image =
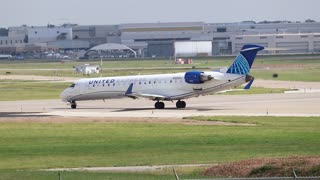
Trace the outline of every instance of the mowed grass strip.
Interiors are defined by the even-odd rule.
[[[164,175],[143,173],[117,173],[97,172],[60,172],[60,175],[61,179],[70,180],[86,180],[90,179],[99,180],[129,180],[127,179],[134,180],[167,180],[174,179],[173,173]],[[58,180],[59,178],[59,172],[29,171],[1,171],[0,169],[0,173],[1,175],[0,180],[23,180]],[[191,178],[195,176],[189,175],[185,176],[182,176],[186,178]]]
[[[283,92],[288,91],[291,89],[277,88],[267,88],[255,87],[251,87],[250,90],[246,90],[242,89],[245,87],[236,87],[235,86],[234,91],[229,91],[219,94],[228,95],[240,95],[259,94],[263,94],[280,93],[285,93]]]
[[[296,155],[320,155],[320,117],[314,117],[215,117],[211,119],[202,116],[201,120],[211,120],[254,123],[258,125],[254,126],[201,126],[157,124],[103,123],[6,123],[0,123],[0,169],[27,169],[75,167],[131,166],[142,165],[217,163],[260,157],[282,157]]]
[[[295,81],[314,82],[320,82],[320,67],[305,67],[307,68],[297,69],[280,69],[274,70],[276,69],[270,70],[254,70],[250,73],[257,79],[276,80],[291,81]],[[277,78],[273,78],[274,74],[277,74],[278,76]]]
[[[11,80],[0,80],[0,101],[5,101],[26,100],[31,100],[52,99],[57,99],[61,98],[59,96],[62,91],[69,86],[70,86],[71,83],[65,83],[49,82],[33,81]]]
[[[172,60],[155,59],[151,60],[141,60],[137,59],[125,60],[104,60],[102,74],[93,74],[89,77],[112,76],[117,76],[147,74],[153,74],[172,73],[190,71],[192,67],[204,71],[217,69],[217,67],[228,67],[232,64],[234,57],[215,57],[211,58],[194,58],[193,64],[185,65],[174,64]],[[269,69],[253,69],[252,72],[256,79],[268,79],[294,81],[309,81],[316,82],[320,81],[320,60],[319,56],[306,55],[300,56],[297,55],[293,56],[258,56],[253,66],[264,67],[278,67]],[[85,77],[81,74],[78,74],[73,71],[73,67],[82,64],[93,64],[100,65],[100,61],[84,61],[64,62],[64,63],[36,60],[38,61],[0,61],[0,74],[5,74],[9,72],[14,75],[33,75],[50,76],[73,77]],[[130,70],[117,70],[114,68],[130,68]],[[278,78],[273,78],[273,74],[278,74]],[[144,69],[146,68],[156,68],[154,69]],[[157,68],[163,68],[161,69],[155,69]]]
[[[193,64],[185,65],[174,64],[174,59],[108,59],[103,59],[103,67],[112,69],[113,68],[138,68],[171,67],[190,67],[195,66],[200,68],[211,67],[230,66],[236,56],[233,56],[221,57],[193,58]],[[4,60],[0,61],[0,69],[63,69],[68,70],[73,68],[71,67],[85,64],[93,64],[100,65],[102,61],[98,60],[74,61],[69,61],[65,62],[48,60],[44,59],[43,60],[37,59],[39,60],[26,60],[20,61],[14,60],[6,61]],[[263,65],[268,64],[272,65],[285,64],[296,64],[311,65],[315,66],[319,65],[320,61],[320,56],[316,55],[298,55],[270,56],[266,56],[258,55],[253,65]]]
[[[27,180],[55,180],[60,179],[57,177],[61,177],[61,179],[74,180],[86,180],[90,179],[99,180],[129,180],[127,179],[134,180],[166,180],[175,179],[174,173],[172,168],[165,168],[161,169],[158,169],[154,171],[138,172],[114,172],[92,171],[93,172],[87,171],[55,171],[33,170],[0,170],[0,180],[8,180],[6,179],[15,180],[22,180],[20,179]],[[204,170],[210,166],[206,167],[176,167],[175,169],[179,177],[185,179],[189,179],[204,178],[208,177],[203,174]]]

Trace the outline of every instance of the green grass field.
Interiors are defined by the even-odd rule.
[[[135,173],[114,173],[92,172],[61,172],[60,176],[64,180],[87,180],[91,179],[98,180],[149,180],[168,180],[172,179],[173,180],[175,179],[173,175],[166,174],[164,175],[149,174]],[[59,177],[58,172],[52,172],[30,171],[1,171],[0,169],[0,180],[55,180],[59,180]],[[184,176],[184,178],[192,178],[192,176],[188,175],[189,176]]]
[[[298,69],[281,69],[261,70],[252,70],[251,73],[256,79],[261,79],[276,80],[293,81],[297,81],[316,82],[320,82],[320,67],[318,64],[314,66],[305,66],[304,68]],[[278,75],[277,79],[273,77],[274,73]]]
[[[133,166],[142,165],[209,163],[218,163],[258,157],[282,157],[296,155],[320,155],[320,130],[320,118],[276,117],[215,117],[209,118],[205,117],[200,120],[211,120],[253,123],[257,126],[199,126],[156,124],[140,124],[120,123],[116,124],[102,123],[0,123],[0,169],[31,169],[65,167]]]
[[[215,58],[203,59],[194,59],[194,64],[188,65],[181,65],[173,64],[173,60],[104,60],[103,65],[103,71],[102,76],[113,76],[130,75],[147,74],[170,73],[183,72],[188,70],[192,70],[192,68],[204,70],[213,70],[219,67],[228,67],[232,62],[234,57],[213,57]],[[320,60],[319,56],[305,55],[303,56],[258,56],[258,57],[254,65],[259,66],[281,66],[279,68],[268,70],[263,69],[253,70],[252,73],[256,78],[265,79],[296,81],[311,81],[315,82],[320,81]],[[36,61],[0,61],[0,74],[5,74],[9,72],[14,75],[33,75],[54,76],[77,77],[87,77],[80,74],[73,73],[73,67],[78,65],[87,63],[100,65],[100,61],[88,61],[66,62],[63,63],[59,62],[52,62],[48,61],[42,62],[38,60]],[[279,78],[273,78],[272,74],[278,74]],[[92,75],[89,77],[98,77],[102,74]],[[130,68],[130,70],[121,70],[121,68]],[[293,68],[289,66],[297,66],[301,68]],[[163,68],[161,69],[149,69],[147,68]]]
[[[129,180],[127,179],[134,180],[166,180],[175,179],[173,169],[169,168],[165,168],[167,169],[163,169],[150,172],[137,172],[135,173],[131,172],[124,173],[126,172],[111,173],[113,172],[99,172],[77,171],[63,171],[59,172],[55,171],[26,170],[0,170],[0,180],[22,180],[20,179],[29,180],[58,180],[59,176],[65,180],[86,180],[90,179],[99,180]],[[179,177],[184,179],[207,178],[202,174],[206,167],[194,168],[196,167],[188,168],[183,168],[179,167],[175,169]]]
[[[70,83],[62,83],[50,82],[32,81],[10,80],[0,80],[0,91],[1,95],[0,97],[0,101],[5,101],[26,100],[30,100],[51,99],[59,99],[60,94],[66,87],[70,86]]]
[[[163,124],[95,123],[0,123],[0,179],[58,179],[58,172],[43,172],[38,169],[72,167],[132,166],[141,165],[182,164],[215,163],[230,162],[245,159],[264,157],[279,157],[313,155],[320,155],[320,117],[314,117],[194,117],[188,119],[207,121],[216,121],[257,124],[254,126],[199,126]],[[174,179],[171,169],[163,172],[145,173],[114,173],[92,172],[62,172],[63,179],[157,179]],[[186,171],[177,169],[178,173],[182,178],[197,178],[202,177],[200,168]]]
[[[251,87],[250,90],[243,90],[242,91],[243,87],[235,87],[235,89],[239,89],[239,91],[233,91],[222,93],[224,95],[243,95],[248,94],[246,95],[251,94],[263,94],[280,93],[285,93],[283,92],[288,91],[291,89],[274,88],[265,88],[255,87]]]

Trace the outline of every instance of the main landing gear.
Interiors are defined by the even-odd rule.
[[[165,104],[163,102],[159,102],[159,101],[155,103],[155,109],[164,109],[165,108]]]
[[[77,107],[77,105],[75,101],[72,101],[70,102],[71,106],[72,109],[76,109]]]
[[[185,108],[186,106],[186,102],[184,101],[180,101],[180,100],[176,102],[176,107],[179,109]],[[163,102],[159,102],[159,101],[155,103],[155,109],[164,109],[165,108],[165,104]]]
[[[178,109],[183,108],[187,107],[186,106],[186,102],[184,101],[180,101],[180,100],[176,102],[176,106]]]

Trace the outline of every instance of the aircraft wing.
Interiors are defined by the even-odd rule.
[[[163,95],[155,94],[150,94],[136,93],[132,92],[133,87],[133,83],[131,83],[128,89],[125,94],[128,97],[135,99],[140,98],[144,98],[154,100],[167,100],[171,98]]]
[[[144,98],[152,100],[164,100],[169,99],[168,97],[160,95],[152,94],[143,94],[131,93],[133,94],[129,94],[125,96],[135,99],[140,98]]]
[[[220,94],[224,93],[231,92],[244,91],[246,89],[228,89],[230,90],[225,90],[217,92],[216,94]]]

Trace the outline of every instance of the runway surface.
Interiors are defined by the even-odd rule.
[[[187,109],[175,109],[175,102],[165,102],[167,108],[163,110],[155,110],[153,101],[141,99],[137,100],[133,100],[129,98],[101,101],[88,101],[78,102],[78,109],[70,109],[70,106],[59,100],[44,100],[22,101],[4,101],[0,102],[0,117],[31,116],[52,116],[75,117],[164,117],[179,118],[191,116],[216,116],[220,115],[227,116],[234,116],[238,115],[245,116],[320,116],[320,93],[299,93],[297,94],[272,94],[250,95],[219,95],[203,96],[198,98],[194,98],[186,100],[187,104]]]

